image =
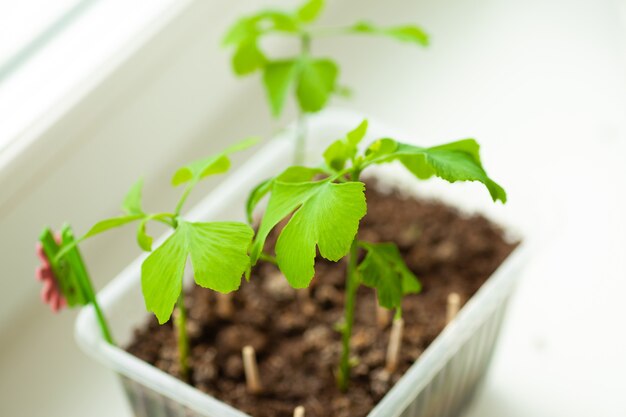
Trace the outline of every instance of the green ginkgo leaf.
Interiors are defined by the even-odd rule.
[[[144,214],[134,214],[132,215],[127,215],[106,219],[98,222],[91,227],[88,232],[79,239],[81,241],[85,239],[96,235],[111,229],[119,227],[140,219],[144,218]]]
[[[317,19],[321,12],[324,7],[324,0],[309,0],[304,4],[297,10],[296,14],[299,20],[303,22],[309,23]]]
[[[153,219],[150,215],[141,221],[138,226],[137,231],[137,242],[141,249],[148,252],[152,251],[153,238],[147,234],[146,229],[147,222]]]
[[[380,35],[390,37],[400,41],[413,43],[422,46],[428,46],[429,42],[429,36],[424,30],[417,26],[413,25],[406,25],[387,27],[379,27],[367,22],[358,22],[351,27],[350,31],[354,33],[363,34]]]
[[[363,284],[376,289],[378,301],[381,306],[389,309],[393,309],[401,307],[402,298],[408,294],[421,292],[421,285],[416,276],[407,267],[396,245],[389,243],[369,243],[360,241],[359,246],[366,250],[367,254],[358,267],[358,270]]]
[[[139,179],[130,189],[126,195],[123,202],[122,206],[122,210],[128,215],[143,215],[144,213],[142,209],[142,196],[143,180]]]
[[[411,172],[420,179],[426,179],[436,176],[449,182],[466,181],[477,181],[485,185],[494,201],[506,202],[507,198],[505,190],[488,176],[482,165],[479,154],[479,144],[473,139],[466,139],[438,146],[427,148],[402,143],[386,138],[375,142],[371,145],[366,153],[368,164],[377,163],[383,163],[398,160]]]
[[[316,175],[325,173],[322,169],[299,166],[293,166],[289,167],[276,177],[265,180],[256,186],[249,194],[246,204],[246,213],[248,222],[252,225],[253,219],[252,217],[254,210],[263,197],[271,191],[274,181],[289,182],[307,182],[313,179]]]
[[[171,179],[172,185],[177,186],[188,182],[195,183],[208,176],[226,172],[230,167],[230,160],[228,156],[232,153],[246,149],[252,146],[258,142],[258,138],[248,138],[230,147],[218,154],[213,156],[195,161],[177,170]]]
[[[252,229],[245,224],[234,222],[192,223],[181,221],[172,235],[148,256],[142,265],[142,288],[147,310],[153,312],[161,324],[169,320],[175,304],[182,290],[182,282],[187,259],[191,259],[195,282],[200,286],[224,293],[230,292],[239,288],[243,274],[250,262],[247,253],[253,234]]]
[[[332,261],[337,261],[346,255],[357,232],[360,219],[366,214],[364,184],[360,182],[333,183],[328,180],[313,182],[290,183],[278,181],[274,182],[269,203],[252,247],[251,256],[253,264],[259,258],[268,234],[280,221],[292,214],[291,218],[280,234],[275,247],[277,264],[293,288],[303,288],[308,286],[314,274],[314,263],[317,247],[321,256]]]
[[[298,32],[299,26],[295,16],[288,13],[276,10],[263,10],[253,15],[244,17],[236,21],[227,31],[222,41],[222,46],[234,46],[236,47],[254,40],[266,33],[277,32],[290,32],[294,33]]]
[[[264,69],[263,80],[266,92],[273,116],[277,117],[281,114],[289,90],[293,85],[296,79],[298,67],[297,61],[293,60],[282,60],[280,61],[273,61],[266,65]]]
[[[296,90],[296,94],[300,108],[305,112],[316,112],[324,108],[330,97],[336,88],[336,83],[339,71],[337,64],[333,61],[329,59],[314,59],[307,57],[303,57],[299,62],[299,76]]]
[[[282,32],[297,33],[300,28],[295,16],[291,13],[275,10],[264,10],[252,17],[255,26],[261,33],[270,33],[275,31]]]
[[[333,142],[325,151],[323,155],[327,166],[337,171],[343,169],[347,161],[351,160],[356,156],[358,149],[358,145],[366,134],[368,125],[367,120],[363,120],[356,128],[348,133],[345,138]]]
[[[239,44],[233,56],[232,61],[233,70],[237,75],[241,76],[249,74],[265,66],[268,60],[258,46],[257,38],[253,38]]]
[[[259,33],[253,20],[248,17],[243,17],[235,22],[228,30],[222,40],[222,46],[236,46],[253,38],[258,37]]]

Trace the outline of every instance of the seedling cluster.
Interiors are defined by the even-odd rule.
[[[294,147],[296,163],[275,176],[259,183],[250,193],[245,208],[248,224],[237,222],[191,222],[183,218],[182,211],[190,194],[199,182],[209,176],[225,173],[231,166],[229,155],[253,145],[255,140],[246,140],[214,156],[193,162],[177,170],[172,178],[172,185],[185,187],[172,212],[147,213],[142,206],[142,180],[133,185],[124,200],[120,216],[99,221],[78,240],[68,225],[57,238],[47,227],[41,235],[39,252],[42,264],[36,276],[44,282],[43,298],[55,309],[93,304],[106,342],[114,343],[78,248],[80,242],[104,232],[132,223],[136,224],[136,240],[142,250],[149,252],[141,267],[141,285],[146,308],[162,325],[173,316],[178,343],[179,371],[182,379],[188,379],[189,341],[186,330],[186,309],[183,291],[183,279],[187,262],[190,258],[196,285],[227,295],[240,287],[243,275],[250,280],[252,268],[259,262],[270,262],[276,265],[292,288],[307,289],[315,276],[315,263],[321,258],[334,262],[345,259],[346,269],[343,319],[337,327],[341,333],[341,353],[336,373],[338,388],[343,392],[349,388],[352,359],[350,348],[358,290],[361,285],[375,289],[378,305],[375,313],[380,327],[386,327],[393,316],[385,371],[391,374],[397,370],[403,328],[402,303],[404,296],[421,292],[421,283],[404,262],[399,250],[393,242],[370,242],[359,239],[359,225],[367,210],[363,173],[373,166],[396,162],[421,181],[435,176],[449,182],[476,181],[483,184],[494,201],[506,202],[506,192],[486,174],[480,158],[478,142],[470,138],[432,147],[422,147],[382,137],[362,147],[369,126],[366,120],[327,147],[319,164],[315,166],[303,166],[304,126],[300,116],[299,138]],[[424,46],[428,43],[428,36],[415,25],[381,28],[364,22],[333,29],[311,27],[323,8],[324,0],[311,0],[294,12],[265,11],[241,19],[230,29],[223,43],[234,48],[233,67],[238,76],[261,71],[272,113],[276,116],[281,115],[288,92],[293,90],[301,114],[318,111],[326,106],[330,96],[344,91],[338,86],[338,65],[331,59],[314,57],[311,52],[311,40],[319,36],[350,34],[369,34],[382,35]],[[300,54],[288,59],[271,59],[261,49],[259,43],[263,37],[277,34],[300,39]],[[254,349],[247,345],[242,352],[248,390],[252,395],[263,391]],[[155,249],[147,228],[154,221],[171,227],[171,234]],[[455,293],[449,295],[447,321],[451,321],[459,310],[461,298]],[[218,298],[217,310],[223,315],[232,315],[234,307],[225,296]],[[253,212],[266,197],[268,202],[257,226],[253,221]],[[266,240],[272,231],[278,235],[275,246],[266,252]],[[304,417],[304,408],[297,406],[293,415]]]
[[[284,109],[288,94],[293,94],[299,112],[294,159],[294,164],[303,164],[306,138],[305,114],[317,112],[325,108],[333,95],[350,96],[350,90],[339,83],[340,66],[333,58],[315,56],[312,51],[312,44],[315,39],[351,35],[367,35],[380,36],[424,47],[429,43],[428,35],[420,27],[411,24],[387,27],[381,27],[365,21],[359,21],[349,25],[340,27],[319,27],[314,25],[320,16],[325,5],[324,0],[310,0],[294,11],[264,10],[252,15],[241,18],[230,27],[223,39],[223,45],[233,49],[232,66],[234,73],[238,76],[245,76],[258,72],[262,73],[262,78],[271,112],[274,117],[279,117]],[[271,58],[261,47],[262,40],[274,36],[294,39],[298,45],[298,53],[288,58]]]
[[[174,311],[178,339],[181,378],[187,378],[189,344],[185,329],[186,316],[182,285],[186,261],[191,258],[195,282],[202,287],[222,293],[238,290],[243,275],[250,276],[250,268],[262,259],[275,263],[291,286],[298,289],[307,288],[314,277],[317,255],[335,263],[347,257],[344,318],[339,326],[342,336],[342,351],[337,372],[338,387],[343,391],[348,390],[351,364],[350,345],[358,287],[363,285],[376,289],[379,306],[395,312],[387,361],[387,372],[395,372],[402,331],[402,301],[404,296],[421,291],[420,282],[405,264],[395,244],[366,242],[358,239],[359,222],[366,215],[365,183],[361,182],[362,173],[372,166],[397,161],[419,180],[435,176],[448,181],[477,181],[484,184],[494,201],[506,202],[506,192],[488,176],[482,166],[477,141],[467,139],[433,147],[423,147],[402,143],[390,138],[379,139],[360,150],[359,146],[366,134],[368,125],[365,121],[328,147],[323,154],[324,162],[317,167],[291,166],[278,175],[262,182],[251,191],[246,207],[248,219],[264,196],[270,195],[256,234],[249,225],[236,222],[191,223],[183,219],[180,212],[189,194],[198,182],[207,176],[225,172],[230,166],[228,154],[249,146],[250,141],[235,146],[216,156],[194,162],[178,170],[172,178],[172,185],[186,185],[173,213],[145,213],[141,205],[141,181],[132,187],[123,204],[124,215],[98,222],[80,240],[74,240],[66,227],[61,245],[57,246],[47,228],[40,239],[53,266],[54,273],[69,305],[82,305],[91,301],[96,307],[106,339],[113,342],[90,285],[84,266],[78,257],[77,243],[107,230],[137,221],[137,242],[142,249],[151,252],[142,265],[142,289],[147,310],[153,312],[161,324],[167,322]],[[249,389],[254,393],[262,390],[253,350],[247,346],[243,353]],[[171,227],[174,232],[157,248],[152,250],[152,238],[145,233],[148,221],[158,221]],[[268,234],[284,220],[286,225],[280,229],[273,254],[263,251]],[[451,295],[449,302],[449,321],[455,315],[459,304],[458,296]]]

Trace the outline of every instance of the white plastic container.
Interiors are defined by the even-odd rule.
[[[520,244],[462,309],[455,320],[439,335],[394,387],[370,413],[367,417],[440,417],[456,415],[473,394],[487,369],[494,349],[508,301],[524,263],[525,249]],[[248,415],[192,387],[116,347],[110,346],[103,340],[92,308],[85,308],[79,316],[76,325],[76,337],[84,351],[119,374],[135,413],[139,417],[181,416],[200,417],[244,417]],[[249,190],[259,181],[277,173],[290,164],[293,151],[290,130],[259,150],[251,160],[231,174],[186,217],[195,220],[243,220],[245,199]],[[510,225],[506,220],[506,210],[495,206],[484,191],[435,181],[419,182],[393,164],[370,171],[383,184],[399,187],[403,192],[437,198],[467,211],[484,213],[513,233]],[[98,295],[117,341],[123,345],[129,342],[134,328],[144,323],[147,316],[140,289],[140,267],[145,255],[132,263]],[[333,110],[309,119],[309,155],[312,161],[318,161],[325,146],[356,126],[363,118],[353,113]],[[410,140],[370,120],[370,130],[364,142],[383,136],[392,136],[406,141]]]

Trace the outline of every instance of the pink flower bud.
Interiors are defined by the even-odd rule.
[[[44,303],[49,304],[53,312],[58,312],[67,305],[66,301],[60,289],[57,279],[54,274],[50,262],[43,249],[42,243],[38,242],[36,248],[36,252],[41,262],[41,266],[36,269],[35,275],[37,279],[43,283],[43,287],[41,291],[41,298]]]

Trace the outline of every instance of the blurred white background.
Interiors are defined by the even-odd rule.
[[[322,23],[339,24],[365,18],[384,24],[419,22],[432,36],[432,46],[425,51],[381,39],[350,38],[321,41],[314,49],[338,58],[342,65],[342,80],[357,92],[351,101],[336,101],[333,105],[353,108],[413,134],[417,142],[428,144],[471,136],[481,141],[488,172],[508,189],[511,209],[534,246],[534,255],[511,308],[497,353],[484,387],[465,417],[577,417],[626,415],[623,379],[626,373],[623,295],[626,291],[626,199],[624,195],[626,143],[626,2],[615,0],[412,0],[330,0]],[[129,184],[142,174],[146,179],[146,205],[163,208],[175,193],[164,185],[175,166],[252,133],[270,136],[289,120],[270,121],[259,79],[236,80],[230,73],[227,52],[218,47],[222,31],[242,12],[255,10],[262,4],[295,6],[293,1],[232,1],[176,0],[142,1],[98,0],[21,65],[0,79],[0,263],[4,266],[0,281],[0,416],[131,416],[112,374],[77,351],[72,335],[73,311],[54,316],[38,300],[33,246],[41,226],[70,220],[82,232],[96,219],[114,214]],[[86,243],[84,251],[98,285],[102,286],[139,253],[131,236],[120,231]],[[0,0],[0,45],[12,45],[4,20],[31,19],[27,15],[12,16]]]

